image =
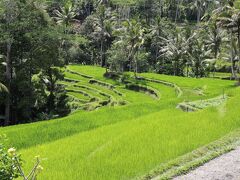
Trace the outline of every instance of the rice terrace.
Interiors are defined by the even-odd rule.
[[[83,180],[168,179],[240,179],[239,167],[240,123],[240,4],[237,0],[216,1],[194,0],[171,1],[167,0],[133,0],[129,1],[115,0],[110,1],[102,0],[77,1],[65,0],[58,1],[0,0],[0,168],[0,180],[22,179],[27,180]]]

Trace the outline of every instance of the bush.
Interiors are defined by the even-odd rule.
[[[5,143],[7,141],[6,136],[2,135],[0,137],[0,179],[3,180],[10,180],[15,179],[21,177],[25,180],[36,180],[37,175],[41,172],[43,168],[40,165],[40,161],[38,157],[36,158],[36,162],[33,168],[28,176],[27,177],[22,169],[22,167],[23,161],[20,154],[17,154],[16,149],[12,147],[13,148],[6,148]]]

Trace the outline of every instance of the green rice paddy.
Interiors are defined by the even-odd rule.
[[[106,180],[129,179],[136,179],[144,176],[157,167],[214,141],[239,128],[240,128],[240,87],[235,87],[233,81],[206,78],[198,79],[161,75],[150,73],[139,74],[142,78],[136,81],[130,75],[129,80],[136,85],[140,85],[157,92],[159,98],[154,98],[149,92],[129,90],[123,81],[108,79],[103,76],[105,69],[99,67],[71,65],[65,69],[66,81],[61,82],[67,89],[70,96],[79,103],[73,112],[67,117],[46,121],[3,128],[0,128],[0,133],[8,136],[10,145],[18,149],[26,162],[24,168],[28,171],[34,163],[34,157],[40,154],[44,170],[38,178],[44,180],[64,180],[68,179],[75,180],[83,179],[90,180],[102,179]],[[178,108],[179,103],[188,102],[201,107],[197,112],[185,112]],[[216,103],[215,99],[222,96],[229,98]],[[94,80],[99,83],[90,83]],[[71,82],[68,80],[76,80]]]

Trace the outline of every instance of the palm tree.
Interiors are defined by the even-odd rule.
[[[75,9],[72,2],[71,1],[67,1],[64,5],[64,6],[60,8],[60,12],[59,10],[55,10],[54,12],[56,16],[53,18],[56,20],[57,24],[62,25],[64,29],[63,28],[63,33],[66,35],[70,34],[69,33],[69,26],[74,22],[78,22],[75,18],[77,14],[75,11]],[[67,49],[69,48],[66,46],[70,45],[65,41],[65,38],[63,38],[59,48],[61,49],[63,53],[65,53],[64,57],[65,59],[65,63],[68,64],[69,62],[69,58]],[[59,52],[61,52],[60,50]]]
[[[162,43],[162,41],[161,37],[165,37],[167,33],[165,32],[167,24],[167,21],[159,16],[158,15],[155,19],[154,24],[151,25],[150,31],[151,31],[150,33],[152,41],[152,45],[151,43],[152,49],[156,50],[155,51],[155,63],[156,63],[159,56],[159,51],[161,47]]]
[[[221,30],[223,29],[218,28],[217,23],[215,20],[214,22],[210,23],[208,23],[209,30],[207,35],[207,39],[205,41],[207,48],[211,50],[213,54],[213,56],[216,60],[220,51],[220,49],[222,42],[224,39],[225,31]]]
[[[100,37],[100,41],[101,57],[101,66],[103,67],[105,64],[104,59],[103,55],[104,57],[104,46],[103,48],[104,44],[103,45],[104,41],[104,33],[105,35],[104,28],[104,22],[106,18],[106,9],[104,5],[99,5],[97,11],[97,21],[96,26],[97,24],[96,28],[98,33],[99,33]]]
[[[71,22],[75,21],[74,17],[75,18],[77,14],[75,11],[75,8],[74,8],[72,3],[69,1],[67,1],[64,6],[60,8],[60,12],[59,10],[55,10],[56,17],[54,17],[56,20],[58,24],[60,24],[64,25],[66,29],[65,28],[65,33],[67,33],[67,28],[70,24]]]
[[[209,66],[209,60],[211,56],[211,50],[207,50],[207,48],[203,41],[198,37],[199,38],[195,38],[193,46],[193,50],[190,56],[192,60],[192,66],[193,72],[195,76],[195,77],[199,78],[204,76],[206,72],[206,67]]]
[[[11,56],[12,52],[12,45],[14,41],[14,40],[10,33],[6,36],[6,38],[4,44],[5,48],[6,46],[6,51],[4,56],[2,56],[0,57],[5,59],[5,60],[6,72],[5,70],[6,80],[6,86],[9,92],[11,92],[12,72],[12,60]],[[0,17],[1,19],[2,20],[6,22],[5,25],[6,25],[5,28],[9,31],[11,30],[11,26],[15,21],[18,15],[16,11],[17,7],[18,9],[17,3],[13,0],[9,1],[4,1],[2,5],[3,10],[2,14],[4,15]],[[11,111],[10,112],[11,106],[11,93],[8,93],[6,98],[5,107],[5,120],[4,124],[7,125],[9,125],[10,121],[10,117]]]
[[[232,75],[236,80],[238,79],[240,84],[240,78],[237,77],[236,69],[235,66],[237,61],[239,61],[240,53],[240,10],[235,8],[232,3],[234,1],[229,1],[230,6],[225,6],[216,12],[219,16],[218,21],[218,25],[228,31],[230,35],[231,54],[232,70]],[[234,44],[235,46],[234,40],[235,42],[235,37],[238,39],[237,40],[238,54],[238,58],[234,58],[233,54],[234,50]],[[235,34],[236,36],[234,37]],[[240,70],[240,67],[239,68]]]
[[[101,66],[104,67],[106,66],[106,57],[105,59],[106,46],[110,46],[109,44],[109,40],[111,40],[112,36],[113,29],[111,21],[112,20],[107,18],[110,17],[111,13],[110,9],[106,8],[104,5],[100,4],[97,9],[97,11],[96,16],[94,20],[95,26],[95,30],[94,34],[96,38],[100,40],[100,52]]]
[[[130,66],[133,65],[134,65],[134,72],[135,78],[137,78],[138,66],[137,54],[139,50],[144,43],[144,30],[141,25],[137,20],[134,19],[130,21],[128,20],[123,23],[125,30],[123,36],[128,43],[129,45],[128,50],[129,48],[128,61],[130,62]],[[131,67],[130,68],[131,70]]]
[[[217,0],[211,1],[213,0],[194,0],[194,2],[190,3],[190,8],[196,11],[197,11],[197,23],[199,24],[203,15],[204,15],[206,10],[207,10],[209,5],[212,4],[218,4],[218,1]]]
[[[176,7],[177,5],[175,13],[175,22],[176,24],[178,19],[181,15],[181,13],[185,8],[183,4],[183,0],[177,0]]]
[[[238,60],[239,60],[238,50],[236,37],[234,36],[232,32],[230,34],[230,57],[231,65],[232,77],[230,78],[234,78],[236,81],[238,77],[237,76],[237,69],[236,65]]]
[[[219,54],[221,49],[221,45],[223,41],[227,41],[225,37],[224,39],[225,33],[225,31],[221,29],[217,26],[217,22],[215,18],[213,19],[211,19],[207,24],[208,30],[207,37],[205,41],[206,47],[209,51],[210,50],[213,55],[213,58],[208,60],[211,65],[213,71],[213,75],[214,77],[215,69],[217,68],[215,68],[217,60]]]
[[[159,51],[161,55],[158,57],[164,57],[168,58],[172,60],[173,68],[173,74],[176,76],[183,75],[183,69],[185,65],[188,62],[184,62],[189,58],[186,58],[188,55],[189,42],[195,35],[187,37],[189,38],[184,37],[184,35],[180,28],[176,28],[176,31],[171,38],[167,39],[163,38],[164,37],[160,38],[165,42],[165,45],[161,47],[160,51]]]
[[[201,18],[201,13],[203,10],[203,6],[201,5],[203,5],[201,1],[203,0],[196,0],[190,4],[190,8],[197,11],[197,23],[199,23]]]

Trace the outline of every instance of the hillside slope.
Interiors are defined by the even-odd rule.
[[[143,176],[156,167],[218,139],[232,131],[240,127],[239,111],[240,103],[240,89],[233,86],[233,82],[213,79],[195,79],[160,75],[148,73],[140,74],[141,78],[136,81],[129,74],[116,80],[108,79],[103,76],[105,69],[99,67],[71,65],[65,69],[66,79],[62,83],[67,87],[76,111],[67,117],[44,122],[0,128],[0,133],[6,133],[10,140],[10,144],[20,150],[26,162],[32,162],[33,157],[39,154],[43,159],[44,170],[39,179],[106,179],[130,179]],[[197,108],[197,112],[187,112],[177,107],[179,103],[190,104]],[[29,163],[25,168],[28,169],[33,164]],[[212,101],[213,97],[217,101]]]

